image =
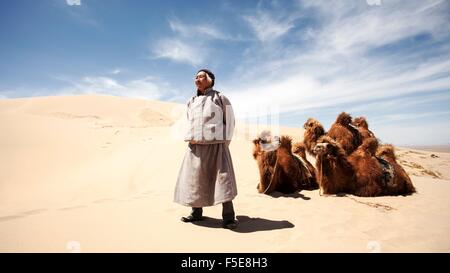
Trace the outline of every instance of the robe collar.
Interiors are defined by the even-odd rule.
[[[211,87],[210,87],[206,89],[204,93],[201,93],[198,89],[197,92],[197,96],[206,95],[214,89]]]

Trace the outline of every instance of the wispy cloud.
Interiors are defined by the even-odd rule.
[[[176,97],[179,91],[168,83],[152,76],[148,76],[136,79],[120,80],[108,76],[100,75],[87,76],[79,78],[64,76],[54,76],[53,77],[66,85],[50,93],[58,95],[87,94],[108,94],[112,95],[145,99],[166,100]]]
[[[176,18],[169,20],[169,25],[172,31],[179,34],[184,37],[192,37],[194,36],[198,38],[205,39],[230,40],[233,39],[231,36],[225,34],[218,29],[214,26],[210,24],[188,24],[181,22],[179,19]]]
[[[249,25],[254,32],[256,36],[261,42],[265,42],[275,40],[284,35],[294,26],[292,19],[288,18],[281,19],[275,18],[268,12],[259,10],[256,14],[252,15],[246,15],[242,17]]]
[[[408,112],[410,113],[394,114],[384,115],[380,116],[378,120],[375,120],[371,123],[374,124],[379,123],[384,122],[382,123],[393,121],[411,120],[415,120],[421,118],[426,118],[438,116],[448,116],[450,115],[450,111],[429,111],[431,112],[424,113]]]
[[[230,35],[222,31],[211,23],[189,24],[183,22],[177,18],[168,19],[168,24],[172,32],[168,35],[160,39],[151,42],[151,54],[152,58],[161,58],[168,59],[175,62],[184,63],[194,66],[197,66],[204,63],[205,60],[209,58],[213,47],[211,44],[215,41],[227,42],[234,41],[241,41],[242,39],[237,36]]]
[[[121,85],[115,80],[111,78],[105,77],[84,77],[82,81],[81,86],[86,87],[86,89],[90,92],[104,92],[110,90],[112,91],[124,89],[125,87]]]
[[[66,0],[67,5],[72,6],[80,6],[81,4],[81,0]]]
[[[97,17],[93,8],[94,5],[90,5],[79,0],[66,0],[64,1],[55,1],[61,12],[67,14],[67,19],[71,19],[79,24],[89,27],[93,27],[96,29],[103,29],[103,27],[98,20],[98,15]]]
[[[118,68],[114,68],[116,69],[113,69],[110,73],[114,75],[120,74],[122,71],[122,70]]]
[[[198,65],[203,63],[204,59],[208,52],[206,48],[203,48],[177,39],[167,38],[158,41],[150,47],[154,58],[164,58],[169,59],[173,61],[190,64],[194,66]]]
[[[408,3],[401,1],[392,1],[384,3],[379,7],[369,7],[356,1],[351,3],[347,2],[337,3],[333,2],[333,7],[328,2],[316,1],[305,1],[306,5],[313,7],[325,20],[325,25],[323,31],[319,33],[318,41],[322,47],[335,53],[351,54],[353,55],[374,47],[385,45],[409,37],[423,33],[429,33],[434,36],[442,34],[448,34],[449,21],[445,14],[439,6],[440,4],[447,5],[440,1],[408,1]]]
[[[74,87],[78,92],[85,93],[110,94],[129,97],[151,99],[161,99],[164,94],[164,90],[161,89],[157,84],[152,81],[152,78],[145,78],[127,81],[125,82],[119,82],[114,79],[106,77],[84,77],[81,81],[77,82]]]
[[[384,111],[391,109],[403,110],[406,109],[416,109],[420,105],[428,107],[434,105],[439,102],[443,102],[450,101],[450,93],[437,93],[435,94],[424,95],[417,97],[418,96],[408,97],[398,97],[394,99],[371,102],[366,103],[352,106],[347,109],[347,111],[356,113],[360,113],[368,110],[369,109],[384,109]]]

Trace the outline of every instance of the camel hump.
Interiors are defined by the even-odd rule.
[[[282,147],[288,149],[288,151],[291,151],[292,147],[292,138],[288,136],[284,135],[282,137],[281,135],[280,143],[280,147]]]
[[[350,125],[352,121],[352,117],[347,113],[345,112],[343,112],[339,114],[336,120],[336,123],[345,126]]]
[[[378,146],[378,140],[375,138],[371,137],[366,139],[365,139],[361,145],[360,148],[364,150],[369,152],[372,156],[375,156]]]

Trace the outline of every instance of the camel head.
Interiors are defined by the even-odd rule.
[[[341,124],[343,126],[348,126],[352,121],[352,117],[348,114],[345,112],[343,112],[339,114],[335,122],[337,124]]]
[[[367,121],[365,117],[358,117],[354,119],[352,123],[354,126],[363,128],[368,130],[368,125]]]
[[[321,157],[326,156],[329,158],[331,157],[336,158],[340,155],[345,155],[345,152],[340,145],[340,144],[331,138],[327,136],[321,138],[320,142],[315,145],[313,150],[316,155]]]
[[[305,137],[310,136],[314,139],[318,139],[321,136],[325,134],[325,131],[321,123],[315,119],[313,118],[309,118],[304,124],[303,126],[305,130],[304,135]]]
[[[261,139],[259,138],[257,138],[252,141],[254,145],[253,149],[253,153],[252,154],[254,158],[254,159],[258,158],[256,157],[262,153],[262,152],[260,144]]]
[[[389,158],[395,161],[396,159],[395,153],[395,149],[393,145],[389,144],[384,144],[380,146],[379,147],[376,153],[377,158],[378,157],[385,158]]]

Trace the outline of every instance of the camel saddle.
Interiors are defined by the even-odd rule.
[[[394,187],[394,167],[386,160],[382,158],[378,157],[376,157],[382,168],[383,172],[382,182],[385,187]]]

